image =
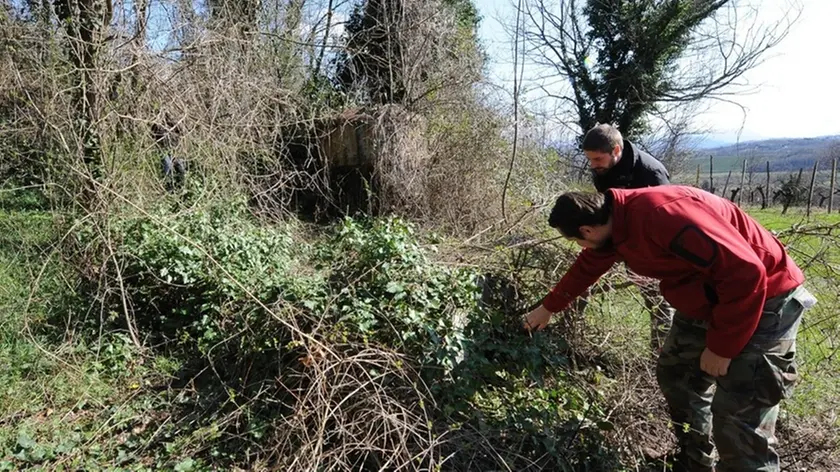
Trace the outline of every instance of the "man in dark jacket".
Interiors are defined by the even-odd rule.
[[[599,124],[588,131],[584,137],[582,146],[589,163],[596,189],[601,193],[613,188],[640,188],[663,185],[668,185],[670,176],[663,164],[649,154],[641,150],[633,143],[623,138],[619,130],[609,124]],[[655,284],[630,272],[629,275],[639,289],[651,319],[650,330],[650,343],[652,351],[657,352],[661,349],[670,326],[674,311],[660,294]]]
[[[668,172],[662,163],[649,154],[641,150],[633,143],[623,138],[619,130],[609,124],[600,124],[588,131],[584,137],[582,148],[589,162],[593,175],[593,182],[596,188],[600,193],[612,188],[642,188],[651,186],[668,185],[670,176]]]
[[[666,399],[680,446],[677,470],[714,472],[712,429],[720,458],[719,471],[780,471],[774,432],[780,401],[790,396],[797,374],[795,362],[795,341],[803,312],[817,301],[803,286],[804,276],[778,239],[731,202],[696,188],[670,185],[643,189],[612,189],[603,194],[570,192],[558,197],[548,223],[584,248],[571,268],[538,307],[525,316],[526,329],[543,329],[554,313],[561,311],[620,260],[639,275],[660,280],[661,293],[678,310],[658,361],[656,378]]]

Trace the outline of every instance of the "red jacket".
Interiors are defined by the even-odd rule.
[[[561,311],[606,273],[616,261],[624,261],[629,269],[641,275],[660,280],[660,289],[663,296],[674,308],[687,317],[709,321],[706,343],[710,350],[723,357],[732,358],[738,355],[748,342],[756,328],[766,299],[785,293],[803,283],[804,276],[778,239],[730,201],[694,188],[674,185],[629,190],[613,189],[606,192],[608,198],[612,198],[613,246],[608,249],[583,249],[569,270],[543,301],[544,307],[553,313]]]

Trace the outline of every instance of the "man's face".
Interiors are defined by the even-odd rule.
[[[584,152],[589,162],[590,168],[597,174],[601,175],[607,172],[613,167],[614,167],[620,158],[622,149],[618,146],[614,146],[612,152],[608,153],[602,151],[586,150]]]
[[[608,248],[612,246],[612,231],[610,225],[600,225],[596,226],[581,226],[580,230],[582,238],[569,238],[583,248],[588,249],[597,249]]]

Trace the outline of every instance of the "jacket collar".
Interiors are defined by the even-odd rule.
[[[606,181],[613,182],[619,185],[631,177],[634,168],[637,160],[639,151],[635,144],[625,139],[623,145],[621,156],[618,162],[606,174],[600,175],[592,171],[595,178],[601,181]]]
[[[623,146],[621,158],[617,164],[616,167],[619,173],[629,173],[634,168],[639,152],[635,144],[625,139],[623,141]]]

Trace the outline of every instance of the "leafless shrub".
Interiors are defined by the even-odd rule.
[[[328,354],[320,350],[311,350],[300,359],[304,366],[300,374],[306,378],[301,383],[304,387],[290,392],[294,399],[293,412],[275,423],[268,460],[285,470],[433,470],[444,462],[434,430],[430,409],[434,408],[433,399],[411,367],[411,361],[398,354],[364,346],[334,345]]]
[[[446,229],[456,234],[470,235],[490,225],[497,220],[499,214],[504,161],[504,147],[499,136],[501,125],[498,117],[488,108],[475,101],[466,101],[461,105],[442,108],[439,115],[430,119],[429,146],[432,155],[428,168],[428,191],[429,207],[428,220],[438,222]]]
[[[374,163],[374,180],[378,182],[377,197],[382,203],[381,211],[405,214],[423,215],[428,209],[428,194],[427,171],[430,157],[426,139],[425,118],[393,105],[384,107],[377,120],[374,133],[378,145]]]

